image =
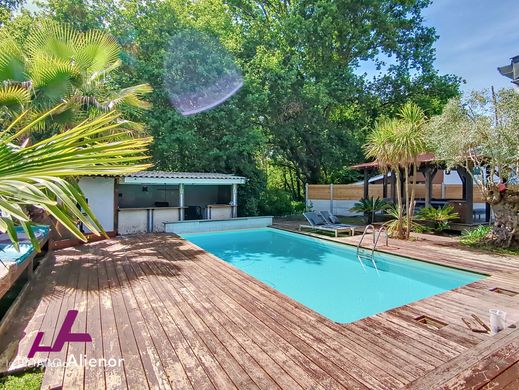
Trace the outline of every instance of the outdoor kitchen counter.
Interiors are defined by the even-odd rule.
[[[119,234],[130,234],[152,232],[164,232],[164,222],[180,220],[180,213],[181,207],[154,207],[145,207],[123,208],[118,208],[118,230]]]
[[[213,220],[215,220],[228,219],[233,217],[232,212],[232,206],[228,204],[211,204],[207,205],[207,218]]]

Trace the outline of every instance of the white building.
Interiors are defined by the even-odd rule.
[[[151,232],[165,232],[165,222],[172,222],[211,220],[224,220],[237,218],[237,203],[238,185],[246,183],[245,177],[226,174],[212,173],[194,173],[151,171],[141,172],[119,177],[100,176],[90,177],[84,177],[79,180],[79,185],[85,196],[90,207],[107,233],[111,235]]]

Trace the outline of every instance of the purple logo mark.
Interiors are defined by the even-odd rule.
[[[53,346],[42,346],[40,343],[44,336],[44,332],[38,332],[32,345],[27,358],[33,358],[36,352],[60,352],[66,342],[91,342],[92,339],[89,333],[72,333],[71,330],[75,320],[78,314],[78,310],[69,310],[59,331]]]

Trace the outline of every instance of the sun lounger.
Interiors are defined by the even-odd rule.
[[[356,234],[355,233],[355,229],[358,227],[362,227],[362,226],[350,224],[345,224],[341,223],[339,219],[329,211],[320,211],[319,213],[326,222],[327,224],[332,225],[339,227],[347,227],[352,229],[352,235]]]
[[[355,225],[333,224],[326,221],[323,216],[315,212],[305,212],[303,214],[307,220],[310,225],[300,225],[299,228],[300,231],[304,229],[309,229],[325,231],[333,232],[336,238],[338,234],[342,232],[349,232],[352,236],[355,231]]]

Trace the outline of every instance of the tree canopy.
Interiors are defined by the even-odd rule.
[[[368,132],[378,117],[395,115],[408,100],[415,101],[428,116],[440,113],[448,99],[459,94],[460,79],[451,75],[440,75],[435,69],[433,44],[437,38],[434,28],[424,25],[422,10],[429,5],[429,0],[370,0],[361,2],[345,0],[299,0],[266,2],[254,0],[156,1],[48,0],[36,16],[66,22],[83,31],[93,28],[105,29],[122,45],[122,65],[114,80],[114,85],[152,84],[154,90],[149,99],[153,109],[138,116],[155,140],[151,150],[157,169],[223,171],[247,176],[251,179],[240,195],[241,213],[258,213],[258,201],[266,185],[286,190],[293,199],[302,199],[305,183],[351,182],[357,176],[348,166],[363,159],[362,148]],[[175,54],[174,40],[183,31],[191,31],[218,42],[235,61],[243,76],[244,84],[241,90],[225,103],[211,110],[194,116],[184,117],[171,106],[166,75],[181,72],[179,61],[171,61]],[[380,75],[371,77],[361,71],[367,62],[381,69]],[[204,65],[209,71],[211,60]],[[16,29],[14,20],[10,29]]]
[[[444,160],[451,167],[462,166],[468,171],[480,189],[486,201],[491,205],[495,215],[495,222],[491,239],[498,245],[506,247],[519,247],[519,94],[514,89],[504,89],[496,93],[492,91],[473,92],[467,99],[455,98],[450,100],[442,114],[432,118],[428,126],[428,140],[438,159]]]

